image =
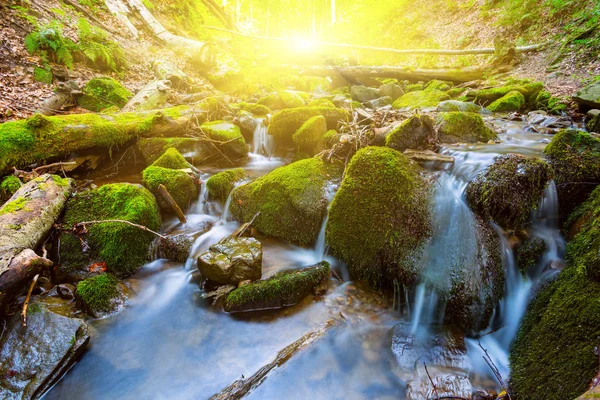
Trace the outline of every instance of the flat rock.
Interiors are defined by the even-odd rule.
[[[454,157],[436,153],[430,150],[421,151],[409,149],[403,152],[407,157],[416,161],[420,161],[424,162],[428,161],[448,163],[454,163],[455,160]]]
[[[573,100],[585,108],[593,108],[597,109],[600,108],[600,82],[596,82],[582,89],[573,96]]]
[[[250,237],[244,237],[228,236],[216,244],[211,246],[208,251],[201,254],[198,258],[198,267],[203,277],[207,278],[218,283],[236,285],[242,281],[260,279],[262,274],[262,244],[257,240]]]

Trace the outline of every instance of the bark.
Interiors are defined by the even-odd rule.
[[[170,94],[171,82],[167,80],[156,80],[149,83],[140,90],[122,109],[123,112],[140,111],[155,110],[164,107]]]
[[[176,89],[184,88],[190,85],[191,83],[189,76],[174,65],[173,64],[163,60],[155,60],[152,65],[155,75],[159,80],[166,80],[171,82],[171,86]]]
[[[99,150],[106,150],[132,142],[140,138],[185,136],[192,124],[200,124],[206,121],[207,112],[198,108],[186,106],[181,106],[161,110],[111,114],[74,114],[46,117],[37,115],[25,120],[13,121],[0,124],[0,175],[8,173],[14,167],[23,169],[31,165],[63,160],[67,158],[73,153],[89,152]],[[15,132],[19,132],[22,141],[12,142]]]
[[[413,69],[402,67],[381,67],[358,66],[356,67],[309,67],[298,72],[305,75],[322,76],[341,76],[347,79],[354,80],[369,77],[373,77],[396,78],[401,80],[416,81],[427,81],[435,79],[460,83],[483,79],[485,72],[489,72],[491,67],[469,67],[458,69]]]
[[[330,320],[320,325],[280,351],[272,362],[264,366],[251,376],[246,379],[238,380],[234,382],[219,393],[211,397],[211,400],[222,400],[241,399],[258,386],[264,381],[272,370],[283,365],[293,356],[299,351],[317,340],[325,334],[334,324],[334,320]]]
[[[35,275],[39,274],[42,269],[51,267],[53,264],[51,260],[38,256],[32,249],[25,249],[13,258],[4,273],[0,277],[0,315],[7,304],[23,290]]]
[[[164,185],[160,184],[158,187],[158,192],[160,195],[170,207],[183,225],[188,222],[183,212]]]

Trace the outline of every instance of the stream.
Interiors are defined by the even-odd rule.
[[[441,288],[448,284],[446,270],[452,261],[474,262],[476,225],[474,215],[466,203],[464,193],[467,183],[493,163],[495,156],[509,152],[539,157],[550,137],[530,130],[525,122],[502,119],[495,117],[486,117],[502,130],[501,143],[445,147],[441,153],[455,157],[455,164],[424,163],[425,168],[438,174],[435,193],[434,232],[428,248],[420,286],[404,292],[398,299],[386,299],[362,289],[349,280],[344,264],[327,254],[324,230],[326,218],[314,248],[303,248],[259,235],[263,248],[263,279],[284,268],[306,266],[327,259],[345,282],[332,278],[329,290],[318,302],[308,298],[299,304],[280,311],[254,313],[250,315],[227,315],[204,298],[196,265],[197,256],[241,225],[227,217],[228,205],[208,201],[204,184],[197,203],[188,210],[188,223],[181,225],[173,218],[163,220],[163,230],[174,234],[202,232],[209,222],[213,226],[196,239],[189,258],[185,265],[160,259],[146,265],[129,280],[136,292],[122,312],[109,318],[91,321],[91,347],[44,399],[207,399],[243,376],[247,378],[274,358],[278,351],[328,319],[343,317],[326,335],[290,359],[284,366],[274,370],[248,397],[252,399],[391,399],[418,398],[407,389],[407,380],[417,380],[413,371],[405,371],[390,333],[396,325],[407,324],[406,334],[412,342],[427,343],[443,320],[439,296],[426,282]],[[528,228],[530,235],[541,238],[547,247],[539,264],[524,276],[519,272],[514,253],[505,235],[499,230],[505,276],[505,296],[495,311],[486,334],[479,339],[465,339],[466,351],[459,364],[474,388],[501,390],[482,355],[484,347],[505,380],[509,377],[508,349],[515,336],[532,288],[546,274],[556,273],[548,266],[560,262],[564,243],[558,229],[556,187],[550,183]],[[271,155],[273,146],[264,126],[258,123],[248,162],[243,166],[253,178],[263,175],[286,162]],[[221,169],[203,169],[202,182]],[[327,196],[331,201],[338,187],[327,187]],[[425,351],[437,351],[425,344]],[[393,307],[403,302],[405,307]]]

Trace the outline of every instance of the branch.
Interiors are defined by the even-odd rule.
[[[439,400],[440,399],[439,394],[435,385],[429,373],[425,362],[423,362],[423,363],[426,373],[433,388],[433,391],[436,397],[434,398],[437,400]]]
[[[484,354],[482,357],[489,367],[500,384],[505,391],[507,395],[509,400],[512,400],[510,394],[510,392],[499,371],[495,364],[493,362],[486,349],[482,346],[480,341],[478,341],[478,343],[479,347],[483,350]]]
[[[133,223],[129,221],[123,220],[113,219],[115,220],[99,220],[80,222],[74,225],[74,230],[82,226],[94,224],[105,223],[123,223],[140,229],[151,233],[165,240],[167,237],[156,232],[150,229],[145,226]]]
[[[24,327],[28,326],[26,324],[27,310],[32,292],[39,278],[39,274],[36,274],[33,279],[29,288],[23,307],[22,313],[21,313],[23,320],[23,327]]]

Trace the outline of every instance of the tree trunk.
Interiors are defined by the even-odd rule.
[[[170,94],[171,82],[167,80],[156,80],[149,83],[140,90],[122,109],[123,112],[142,111],[155,110],[164,107]]]
[[[73,153],[79,153],[96,149],[110,149],[144,137],[181,137],[188,133],[189,125],[206,122],[207,111],[189,106],[179,106],[162,110],[139,112],[128,112],[113,114],[74,114],[46,117],[37,115],[25,120],[11,121],[0,125],[0,175],[5,174],[15,167],[21,169],[37,163],[45,163],[64,159]],[[14,140],[14,132],[19,132],[19,140]]]

